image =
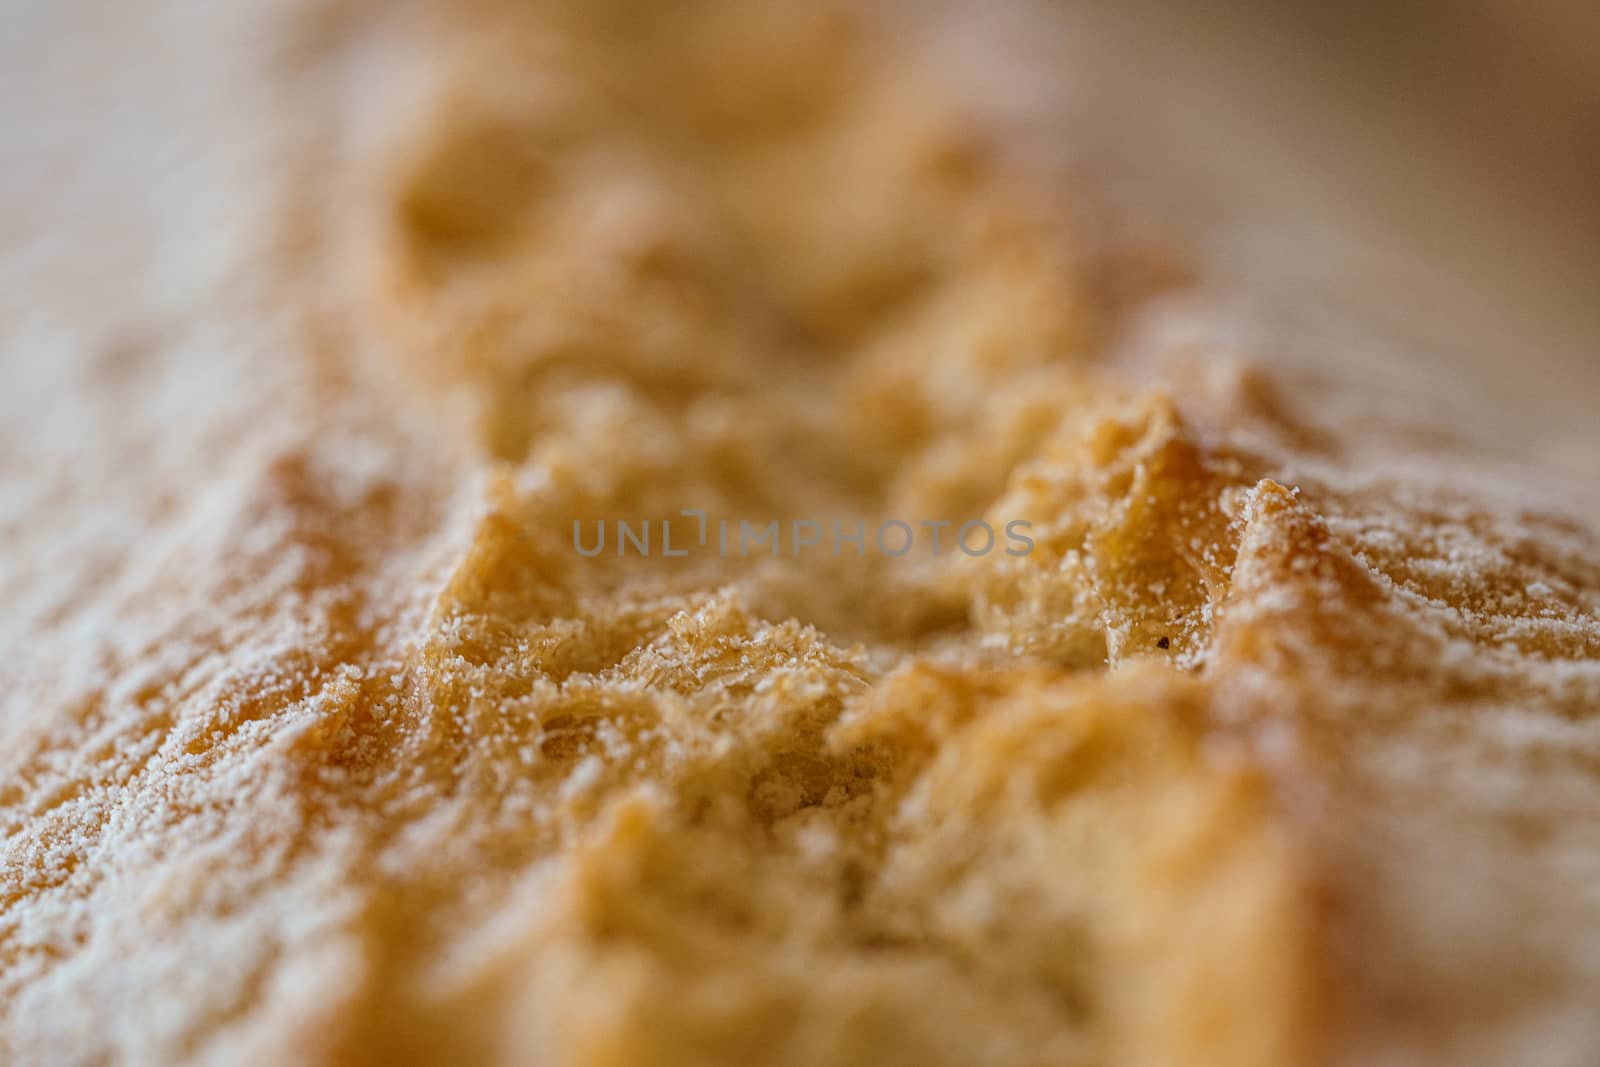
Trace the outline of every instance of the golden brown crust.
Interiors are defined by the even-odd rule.
[[[840,6],[695,2],[664,9],[609,2],[339,10],[289,18],[262,78],[322,126],[272,145],[282,185],[237,194],[266,221],[241,270],[216,270],[132,356],[71,332],[68,372],[5,417],[6,442],[34,441],[49,402],[92,421],[93,463],[62,437],[39,437],[35,525],[7,527],[16,672],[0,720],[0,1049],[17,1062],[1290,1064],[1447,1061],[1577,1063],[1593,1049],[1589,818],[1600,801],[1586,719],[1600,701],[1600,546],[1584,527],[1377,469],[1350,433],[1308,419],[1254,369],[1123,359],[1130,320],[1181,271],[1117,260],[1000,154],[924,70]],[[572,522],[680,519],[686,507],[719,519],[1029,521],[1032,552],[719,554],[714,533],[681,556],[575,552]],[[413,71],[415,84],[361,121],[338,110],[375,69]]]

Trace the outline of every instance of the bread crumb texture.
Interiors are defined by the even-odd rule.
[[[1402,424],[1349,426],[1227,345],[1165,345],[1145,324],[1189,273],[1177,252],[1123,240],[1068,182],[1038,181],[905,38],[843,3],[444,3],[156,7],[72,38],[107,62],[106,112],[55,116],[76,174],[6,251],[4,453],[0,733],[0,1055],[13,1064],[1036,1064],[1041,1065],[1590,1064],[1600,1060],[1600,543],[1583,521],[1475,486],[1473,448]],[[1031,553],[717,552],[716,519],[1029,521]],[[574,551],[573,522],[672,520],[702,509],[714,531],[676,555]],[[161,130],[113,124],[119,106],[169,115]],[[207,41],[181,78],[161,75],[181,42]]]

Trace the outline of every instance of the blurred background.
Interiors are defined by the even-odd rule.
[[[1010,144],[1199,251],[1211,294],[1228,290],[1283,339],[1249,355],[1277,364],[1361,366],[1440,407],[1442,421],[1458,425],[1492,407],[1498,437],[1578,476],[1593,475],[1595,405],[1600,399],[1600,4],[1592,0],[1346,0],[1212,0],[1203,4],[1168,0],[882,0],[899,34],[926,39],[961,98],[1011,131]],[[13,0],[0,6],[0,92],[8,119],[0,153],[8,209],[0,212],[0,313],[9,331],[62,291],[62,319],[75,322],[81,293],[95,292],[109,321],[124,301],[142,312],[170,298],[175,308],[223,241],[151,256],[145,250],[184,228],[229,236],[246,223],[239,206],[282,165],[255,157],[254,129],[289,118],[248,80],[266,47],[259,27],[275,11],[312,12],[308,22],[354,21],[364,2],[216,5],[169,1],[136,10],[98,1]],[[349,74],[377,86],[392,76],[377,45]]]
[[[1093,175],[1128,206],[1180,227],[1220,286],[1234,289],[1293,338],[1273,361],[1369,360],[1375,376],[1406,371],[1475,409],[1491,398],[1505,433],[1600,489],[1596,408],[1600,401],[1600,5],[1590,0],[1538,0],[1514,4],[1459,0],[1354,0],[1350,2],[1231,0],[1198,4],[1143,0],[1106,4],[1075,0],[1006,0],[981,6],[945,3],[936,34],[956,76],[1018,131],[1017,143],[1054,155],[1054,164]],[[1339,335],[1352,316],[1361,319],[1368,341]],[[1393,347],[1369,344],[1372,334],[1394,340]]]

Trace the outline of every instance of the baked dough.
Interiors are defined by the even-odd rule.
[[[1088,201],[1016,165],[932,67],[845,3],[469,3],[169,7],[74,32],[84,58],[114,53],[101,103],[52,113],[81,185],[18,173],[18,238],[6,255],[28,304],[6,308],[4,684],[0,740],[0,1053],[19,1063],[1053,1064],[1057,1065],[1590,1064],[1600,1057],[1600,790],[1593,713],[1600,704],[1600,542],[1584,523],[1477,487],[1472,450],[1394,420],[1380,427],[1319,420],[1318,400],[1223,352],[1129,351],[1149,308],[1190,273],[1177,250],[1121,238]],[[679,520],[687,508],[721,519],[1029,521],[1033,552],[724,554],[691,540],[686,556],[574,552],[573,522]],[[183,79],[156,76],[184,42],[212,45]]]

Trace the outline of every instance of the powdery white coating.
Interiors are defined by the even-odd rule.
[[[689,4],[667,16],[626,3],[164,6],[91,21],[69,4],[7,14],[62,49],[5,57],[6,100],[53,100],[7,145],[0,441],[0,663],[0,1058],[18,1062],[1079,1063],[1083,1064],[1590,1063],[1600,1048],[1600,830],[1593,710],[1600,704],[1600,542],[1529,460],[1436,428],[1364,377],[1311,379],[1191,288],[1177,252],[1117,236],[1092,209],[1007,164],[925,68],[829,5]],[[568,541],[573,518],[670,518],[686,506],[726,515],[1029,518],[1038,547],[1025,557],[579,557]]]

